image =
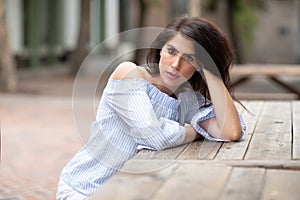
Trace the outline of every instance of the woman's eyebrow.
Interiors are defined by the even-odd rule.
[[[174,51],[179,52],[173,45],[169,44],[166,45],[170,47],[174,49],[172,50],[176,50]]]
[[[182,55],[187,55],[195,57],[197,56],[193,53],[182,53]],[[165,44],[168,46],[174,49],[175,51],[180,53],[174,46],[170,44]]]

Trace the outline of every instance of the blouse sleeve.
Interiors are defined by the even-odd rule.
[[[193,92],[188,92],[190,93],[187,93],[182,96],[182,100],[181,111],[185,118],[185,122],[189,124],[195,128],[195,130],[205,138],[211,141],[215,141],[226,142],[229,140],[226,140],[218,138],[212,136],[199,125],[199,123],[208,119],[215,117],[215,112],[212,103],[208,100],[204,98],[201,94]],[[242,138],[245,133],[246,127],[244,120],[240,113],[239,114],[240,121],[241,123],[242,131],[242,135],[240,139]]]
[[[170,120],[164,117],[158,118],[157,117],[154,111],[148,95],[147,96],[146,89],[147,85],[140,82],[129,81],[118,84],[114,87],[107,90],[106,93],[107,102],[108,104],[122,120],[126,125],[122,127],[125,127],[130,130],[124,130],[140,145],[147,146],[156,150],[159,150],[176,146],[180,145],[183,141],[185,137],[185,129],[178,122]]]

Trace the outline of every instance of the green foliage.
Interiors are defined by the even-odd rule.
[[[158,8],[162,6],[162,2],[161,4],[160,0],[146,0],[147,3],[151,5],[150,6],[158,7]]]
[[[139,0],[148,8],[153,7],[161,9],[163,7],[161,1],[159,0]]]
[[[253,31],[255,27],[257,18],[254,12],[255,9],[260,9],[265,7],[264,3],[262,0],[226,0],[227,4],[229,4],[229,1],[233,6],[233,21],[235,25],[236,30],[239,34],[241,38],[250,43],[253,41]],[[225,0],[210,0],[208,3],[207,9],[212,12],[216,12],[219,3]]]
[[[241,38],[242,38],[251,43],[253,40],[253,31],[255,27],[256,23],[256,19],[257,20],[255,15],[253,12],[254,8],[253,7],[249,1],[243,0],[235,0],[236,4],[234,8],[234,12],[233,14],[234,20],[234,24],[235,22],[237,30],[239,33]]]
[[[216,11],[218,3],[219,0],[211,0],[208,2],[207,9],[208,10],[212,12]]]

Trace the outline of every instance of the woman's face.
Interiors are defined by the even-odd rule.
[[[194,46],[192,41],[185,38],[180,34],[177,34],[168,41],[166,43],[162,48],[160,54],[161,58],[160,59],[159,66],[160,76],[164,85],[173,90],[177,88],[183,83],[189,80],[193,74],[196,70],[196,58]]]

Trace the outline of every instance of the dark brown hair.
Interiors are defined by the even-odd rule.
[[[233,63],[233,53],[229,42],[225,34],[215,25],[207,20],[200,18],[195,17],[191,17],[191,18],[186,15],[179,17],[175,18],[157,37],[154,41],[147,56],[147,65],[146,69],[150,74],[154,76],[159,74],[159,68],[160,52],[165,43],[175,36],[178,33],[190,40],[195,41],[195,46],[196,56],[199,64],[204,62],[200,59],[203,58],[203,50],[205,50],[212,60],[216,69],[212,69],[212,66],[202,66],[214,73],[218,70],[219,77],[223,79],[224,84],[229,91],[231,91],[229,70]],[[190,79],[189,82],[195,91],[199,91],[202,95],[209,99],[210,99],[208,88],[203,77],[199,72],[195,72]]]

